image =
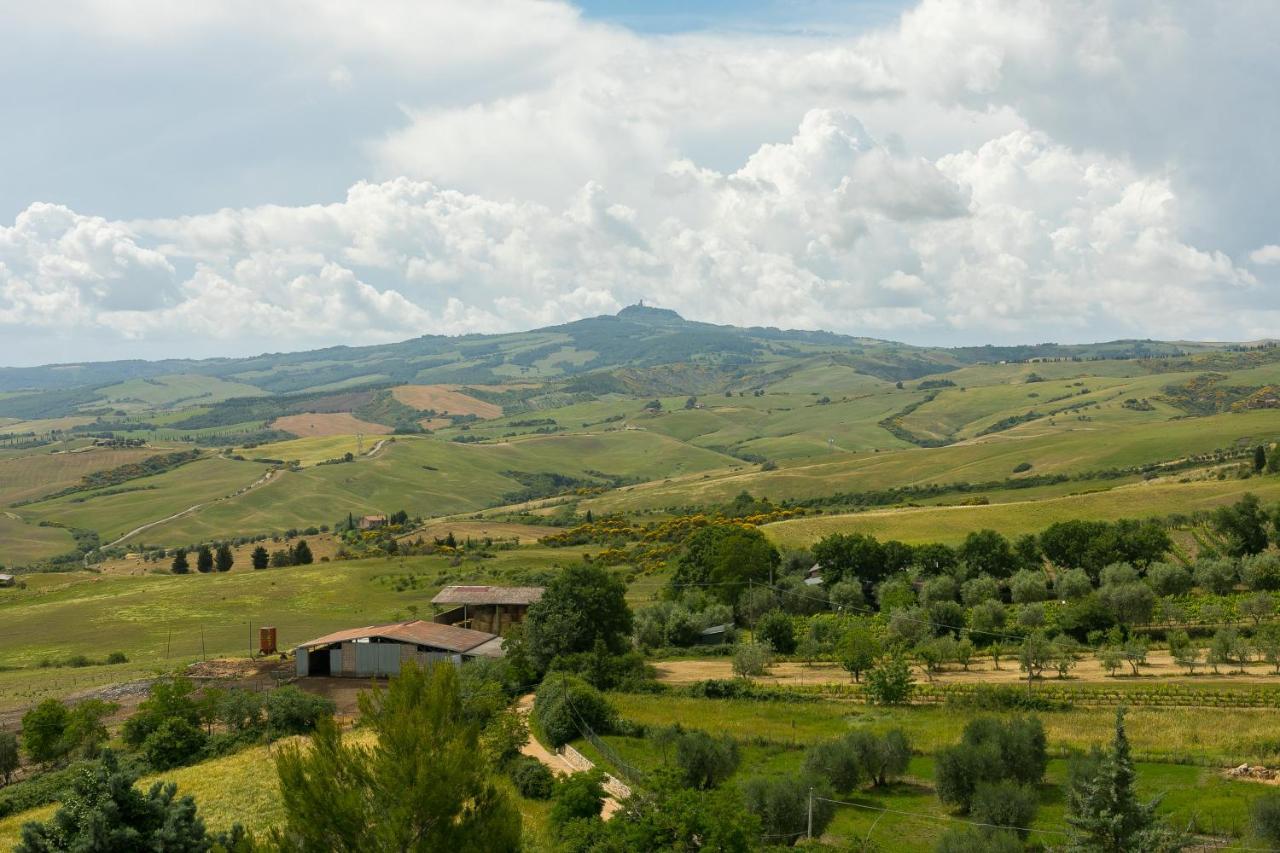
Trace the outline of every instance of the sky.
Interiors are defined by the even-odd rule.
[[[1280,335],[1280,160],[1273,152],[1280,130],[1278,4],[1266,0],[1214,3],[1125,0],[948,0],[837,2],[818,0],[590,0],[579,6],[555,0],[229,0],[205,5],[153,0],[66,0],[45,4],[0,1],[0,337],[0,365],[130,358],[229,356],[394,341],[421,335],[516,331],[615,311],[640,299],[707,322],[828,330],[933,345],[1081,342],[1127,337],[1240,341]]]

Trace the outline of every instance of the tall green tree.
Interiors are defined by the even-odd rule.
[[[754,584],[770,585],[774,571],[780,563],[780,556],[775,548],[757,528],[726,524],[718,524],[701,528],[689,536],[679,557],[670,584],[674,598],[692,589],[705,587],[732,606]]]
[[[530,606],[524,624],[524,650],[531,665],[540,673],[545,672],[556,657],[592,650],[599,639],[611,654],[620,654],[629,648],[633,615],[625,599],[625,585],[621,579],[600,566],[580,562],[563,569],[547,586],[540,601]]]
[[[507,794],[496,786],[487,763],[480,754],[477,724],[464,710],[456,668],[442,663],[425,671],[409,665],[385,689],[362,694],[359,701],[363,718],[376,741],[367,747],[345,740],[331,719],[323,720],[305,749],[293,744],[282,749],[276,758],[285,815],[284,826],[273,835],[273,842],[286,851],[343,851],[392,850],[413,853],[442,850],[475,853],[518,851],[521,845],[521,816]]]
[[[265,547],[260,545],[255,547],[251,554],[251,559],[252,567],[256,570],[264,569],[268,567],[270,560],[270,555]]]
[[[217,572],[227,572],[234,566],[234,558],[230,546],[225,543],[221,543],[217,549],[215,555],[214,567]]]
[[[189,564],[186,549],[178,548],[174,553],[171,568],[174,573],[187,573],[189,570]]]
[[[312,552],[306,540],[300,539],[293,549],[293,565],[308,565],[313,563],[314,559]]]
[[[1255,473],[1260,473],[1266,468],[1267,460],[1267,454],[1265,448],[1261,445],[1254,448],[1253,461],[1253,465]]]
[[[19,752],[18,739],[14,733],[3,730],[0,734],[0,777],[6,785],[11,781],[12,775],[19,765]]]
[[[882,652],[880,644],[869,628],[863,625],[854,625],[846,631],[836,647],[836,656],[840,663],[852,676],[855,682],[860,682],[861,674],[871,668]]]
[[[197,560],[196,565],[197,571],[204,573],[208,573],[212,571],[214,566],[214,560],[212,550],[206,545],[201,545],[197,551]]]
[[[121,770],[113,753],[107,750],[97,765],[78,774],[60,808],[49,822],[24,824],[16,853],[52,853],[66,851],[165,851],[169,853],[207,853],[216,843],[224,850],[249,850],[242,829],[235,827],[229,835],[215,838],[208,833],[191,796],[176,797],[176,785],[156,783],[145,793],[134,786],[136,776]]]
[[[1267,548],[1268,540],[1266,524],[1267,518],[1260,505],[1258,498],[1253,493],[1247,493],[1233,505],[1218,507],[1211,517],[1211,523],[1216,532],[1226,540],[1228,555],[1237,558],[1252,554],[1260,553]]]
[[[66,734],[70,721],[70,713],[66,706],[56,699],[51,698],[43,701],[22,716],[22,745],[31,760],[43,764],[51,763],[63,757],[66,752]]]
[[[1126,853],[1139,850],[1154,853],[1179,850],[1184,846],[1173,832],[1159,820],[1156,814],[1157,800],[1145,804],[1138,801],[1134,785],[1136,776],[1124,724],[1124,707],[1117,709],[1114,737],[1109,750],[1095,753],[1089,766],[1073,775],[1067,791],[1067,823],[1071,830],[1071,850],[1081,853]]]
[[[813,546],[812,551],[814,557],[821,566],[824,585],[830,585],[842,580],[857,580],[867,589],[892,573],[886,557],[884,546],[873,537],[857,533],[849,534],[836,533],[825,537]]]
[[[969,567],[972,572],[985,573],[996,578],[1007,578],[1021,566],[1023,561],[1014,551],[1008,540],[997,531],[985,529],[970,532],[958,550],[958,555]]]

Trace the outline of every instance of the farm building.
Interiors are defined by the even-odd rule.
[[[388,525],[388,518],[384,515],[364,515],[359,520],[358,525],[361,530],[370,530],[382,528]]]
[[[362,677],[387,676],[398,674],[403,663],[412,662],[422,667],[445,659],[456,664],[478,657],[502,657],[501,639],[493,634],[420,620],[403,622],[338,631],[301,644],[294,649],[298,676],[339,676]]]
[[[0,573],[0,587],[11,587],[16,585],[16,579],[12,574]]]
[[[509,626],[523,621],[530,605],[542,599],[543,587],[459,586],[446,586],[432,600],[433,605],[453,607],[436,615],[434,621],[441,624],[454,625],[500,635]]]

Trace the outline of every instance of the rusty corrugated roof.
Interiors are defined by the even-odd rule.
[[[494,634],[420,620],[349,629],[334,632],[298,645],[309,648],[360,639],[376,637],[429,646],[459,653],[467,652],[496,638]]]
[[[468,605],[486,605],[491,604],[514,605],[528,605],[540,600],[545,590],[541,587],[519,587],[454,585],[443,588],[432,600],[433,604]]]

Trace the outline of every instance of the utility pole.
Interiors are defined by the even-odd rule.
[[[812,841],[813,823],[814,789],[811,785],[809,789],[808,804],[808,817],[806,838]]]

